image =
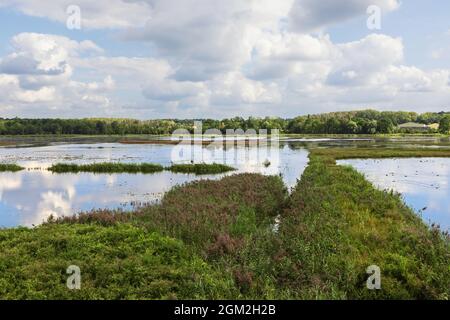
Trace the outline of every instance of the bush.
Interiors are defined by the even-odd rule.
[[[0,231],[0,299],[171,299],[220,298],[229,295],[231,279],[224,279],[224,275],[216,272],[198,256],[189,251],[181,241],[159,235],[128,224],[119,223],[113,226],[105,227],[93,224],[47,224],[33,229],[19,228]],[[79,266],[81,271],[81,290],[69,290],[66,285],[67,278],[66,269],[71,265]]]

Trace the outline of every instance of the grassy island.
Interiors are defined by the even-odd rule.
[[[24,170],[24,168],[16,164],[0,164],[0,172],[17,172],[23,170]]]
[[[157,164],[147,163],[135,164],[137,163],[104,163],[84,164],[80,165],[76,164],[67,164],[59,163],[51,166],[47,170],[57,173],[77,173],[81,172],[102,173],[152,173],[159,172],[164,170],[163,166]]]

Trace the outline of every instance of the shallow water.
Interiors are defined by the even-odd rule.
[[[0,173],[0,227],[38,224],[47,219],[49,215],[57,216],[70,215],[83,211],[105,208],[129,210],[137,206],[158,201],[173,186],[199,179],[218,179],[229,174],[251,172],[274,175],[281,175],[286,185],[291,189],[300,177],[308,162],[307,146],[322,147],[382,147],[397,146],[450,147],[449,138],[439,139],[432,138],[384,139],[354,139],[281,137],[280,146],[256,147],[241,146],[224,149],[220,147],[184,146],[144,144],[140,145],[117,144],[117,138],[73,139],[71,143],[63,140],[45,141],[26,141],[27,147],[0,147],[0,163],[18,163],[27,169],[16,173]],[[450,229],[450,159],[384,159],[382,160],[347,160],[338,162],[353,165],[360,171],[366,174],[368,179],[381,188],[393,189],[403,194],[406,203],[422,215],[425,221],[439,223],[443,228]],[[87,163],[110,161],[158,163],[167,166],[173,163],[190,163],[192,159],[197,163],[225,163],[238,169],[236,172],[214,175],[198,176],[190,174],[176,174],[166,171],[154,174],[94,174],[90,173],[68,174],[53,174],[45,169],[56,162]],[[264,164],[267,160],[271,163],[267,168]]]
[[[157,201],[173,186],[199,179],[218,179],[228,174],[247,172],[254,172],[269,175],[281,175],[287,187],[293,187],[307,165],[308,153],[303,147],[293,148],[288,145],[280,146],[270,146],[266,148],[256,147],[211,148],[197,146],[193,149],[189,146],[157,145],[131,145],[116,143],[69,144],[56,143],[47,146],[20,148],[0,148],[0,163],[17,163],[27,169],[16,173],[6,172],[0,174],[0,227],[11,227],[21,225],[29,226],[43,222],[51,215],[58,217],[101,208],[121,208],[127,210],[140,205]],[[189,174],[177,174],[166,171],[154,174],[97,174],[89,173],[67,174],[54,174],[45,169],[51,165],[58,162],[85,163],[116,161],[131,163],[136,162],[149,162],[161,164],[166,166],[172,163],[188,163],[192,161],[211,163],[226,163],[238,169],[234,172],[225,174],[200,176]],[[271,163],[267,167],[267,160]]]
[[[405,202],[411,207],[428,223],[436,223],[440,225],[443,230],[450,230],[450,158],[408,158],[406,159],[361,159],[341,160],[337,163],[350,165],[366,176],[368,180],[372,182],[381,189],[394,190],[402,194]]]

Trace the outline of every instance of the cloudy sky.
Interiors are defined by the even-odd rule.
[[[206,0],[0,0],[0,117],[87,117],[182,118],[248,116],[278,116],[289,117],[302,114],[367,108],[386,110],[441,111],[450,109],[450,1],[443,0]],[[80,11],[81,23],[77,29],[77,7]],[[379,21],[376,14],[377,7],[381,13]]]

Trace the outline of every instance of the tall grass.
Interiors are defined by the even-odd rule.
[[[397,148],[336,148],[314,149],[314,154],[318,156],[323,156],[327,159],[333,161],[338,159],[369,158],[402,158],[433,157],[450,157],[450,149],[417,148]]]
[[[0,298],[9,299],[170,299],[176,298],[195,299],[226,299],[250,297],[276,298],[275,281],[267,271],[270,257],[264,249],[275,239],[271,227],[279,209],[285,201],[286,189],[279,177],[267,177],[255,174],[232,175],[219,181],[206,180],[194,182],[175,188],[166,194],[161,204],[150,206],[131,213],[104,210],[78,216],[54,220],[33,229],[19,228],[0,231]],[[67,290],[65,269],[72,264],[80,266],[82,273],[82,290]]]
[[[353,168],[335,165],[334,153],[326,154],[325,150],[313,150],[310,156],[310,163],[292,194],[287,207],[283,214],[280,230],[280,239],[283,245],[282,259],[283,263],[277,266],[276,274],[281,278],[283,287],[294,292],[297,298],[357,299],[447,299],[450,295],[450,238],[435,228],[430,228],[409,208],[405,205],[397,194],[378,190]],[[381,270],[381,290],[370,290],[365,287],[368,276],[366,269],[372,265],[378,265]]]
[[[246,219],[240,215],[254,215],[255,225],[266,224],[276,216],[286,197],[286,191],[282,181],[278,176],[264,176],[256,174],[240,174],[226,177],[218,181],[212,180],[197,181],[173,188],[163,198],[160,206],[151,206],[140,210],[140,223],[144,223],[147,228],[161,232],[166,235],[178,238],[189,244],[193,244],[197,247],[204,249],[217,239],[215,238],[222,234],[231,234],[233,230],[237,230],[235,224],[246,225],[239,219]]]
[[[0,299],[189,299],[221,298],[222,292],[227,292],[231,280],[223,281],[223,275],[213,269],[199,256],[191,252],[181,241],[163,236],[129,224],[120,224],[105,226],[94,224],[46,224],[33,229],[19,228],[0,231]],[[79,266],[81,273],[81,290],[69,290],[66,285],[67,278],[66,269],[71,265]]]

